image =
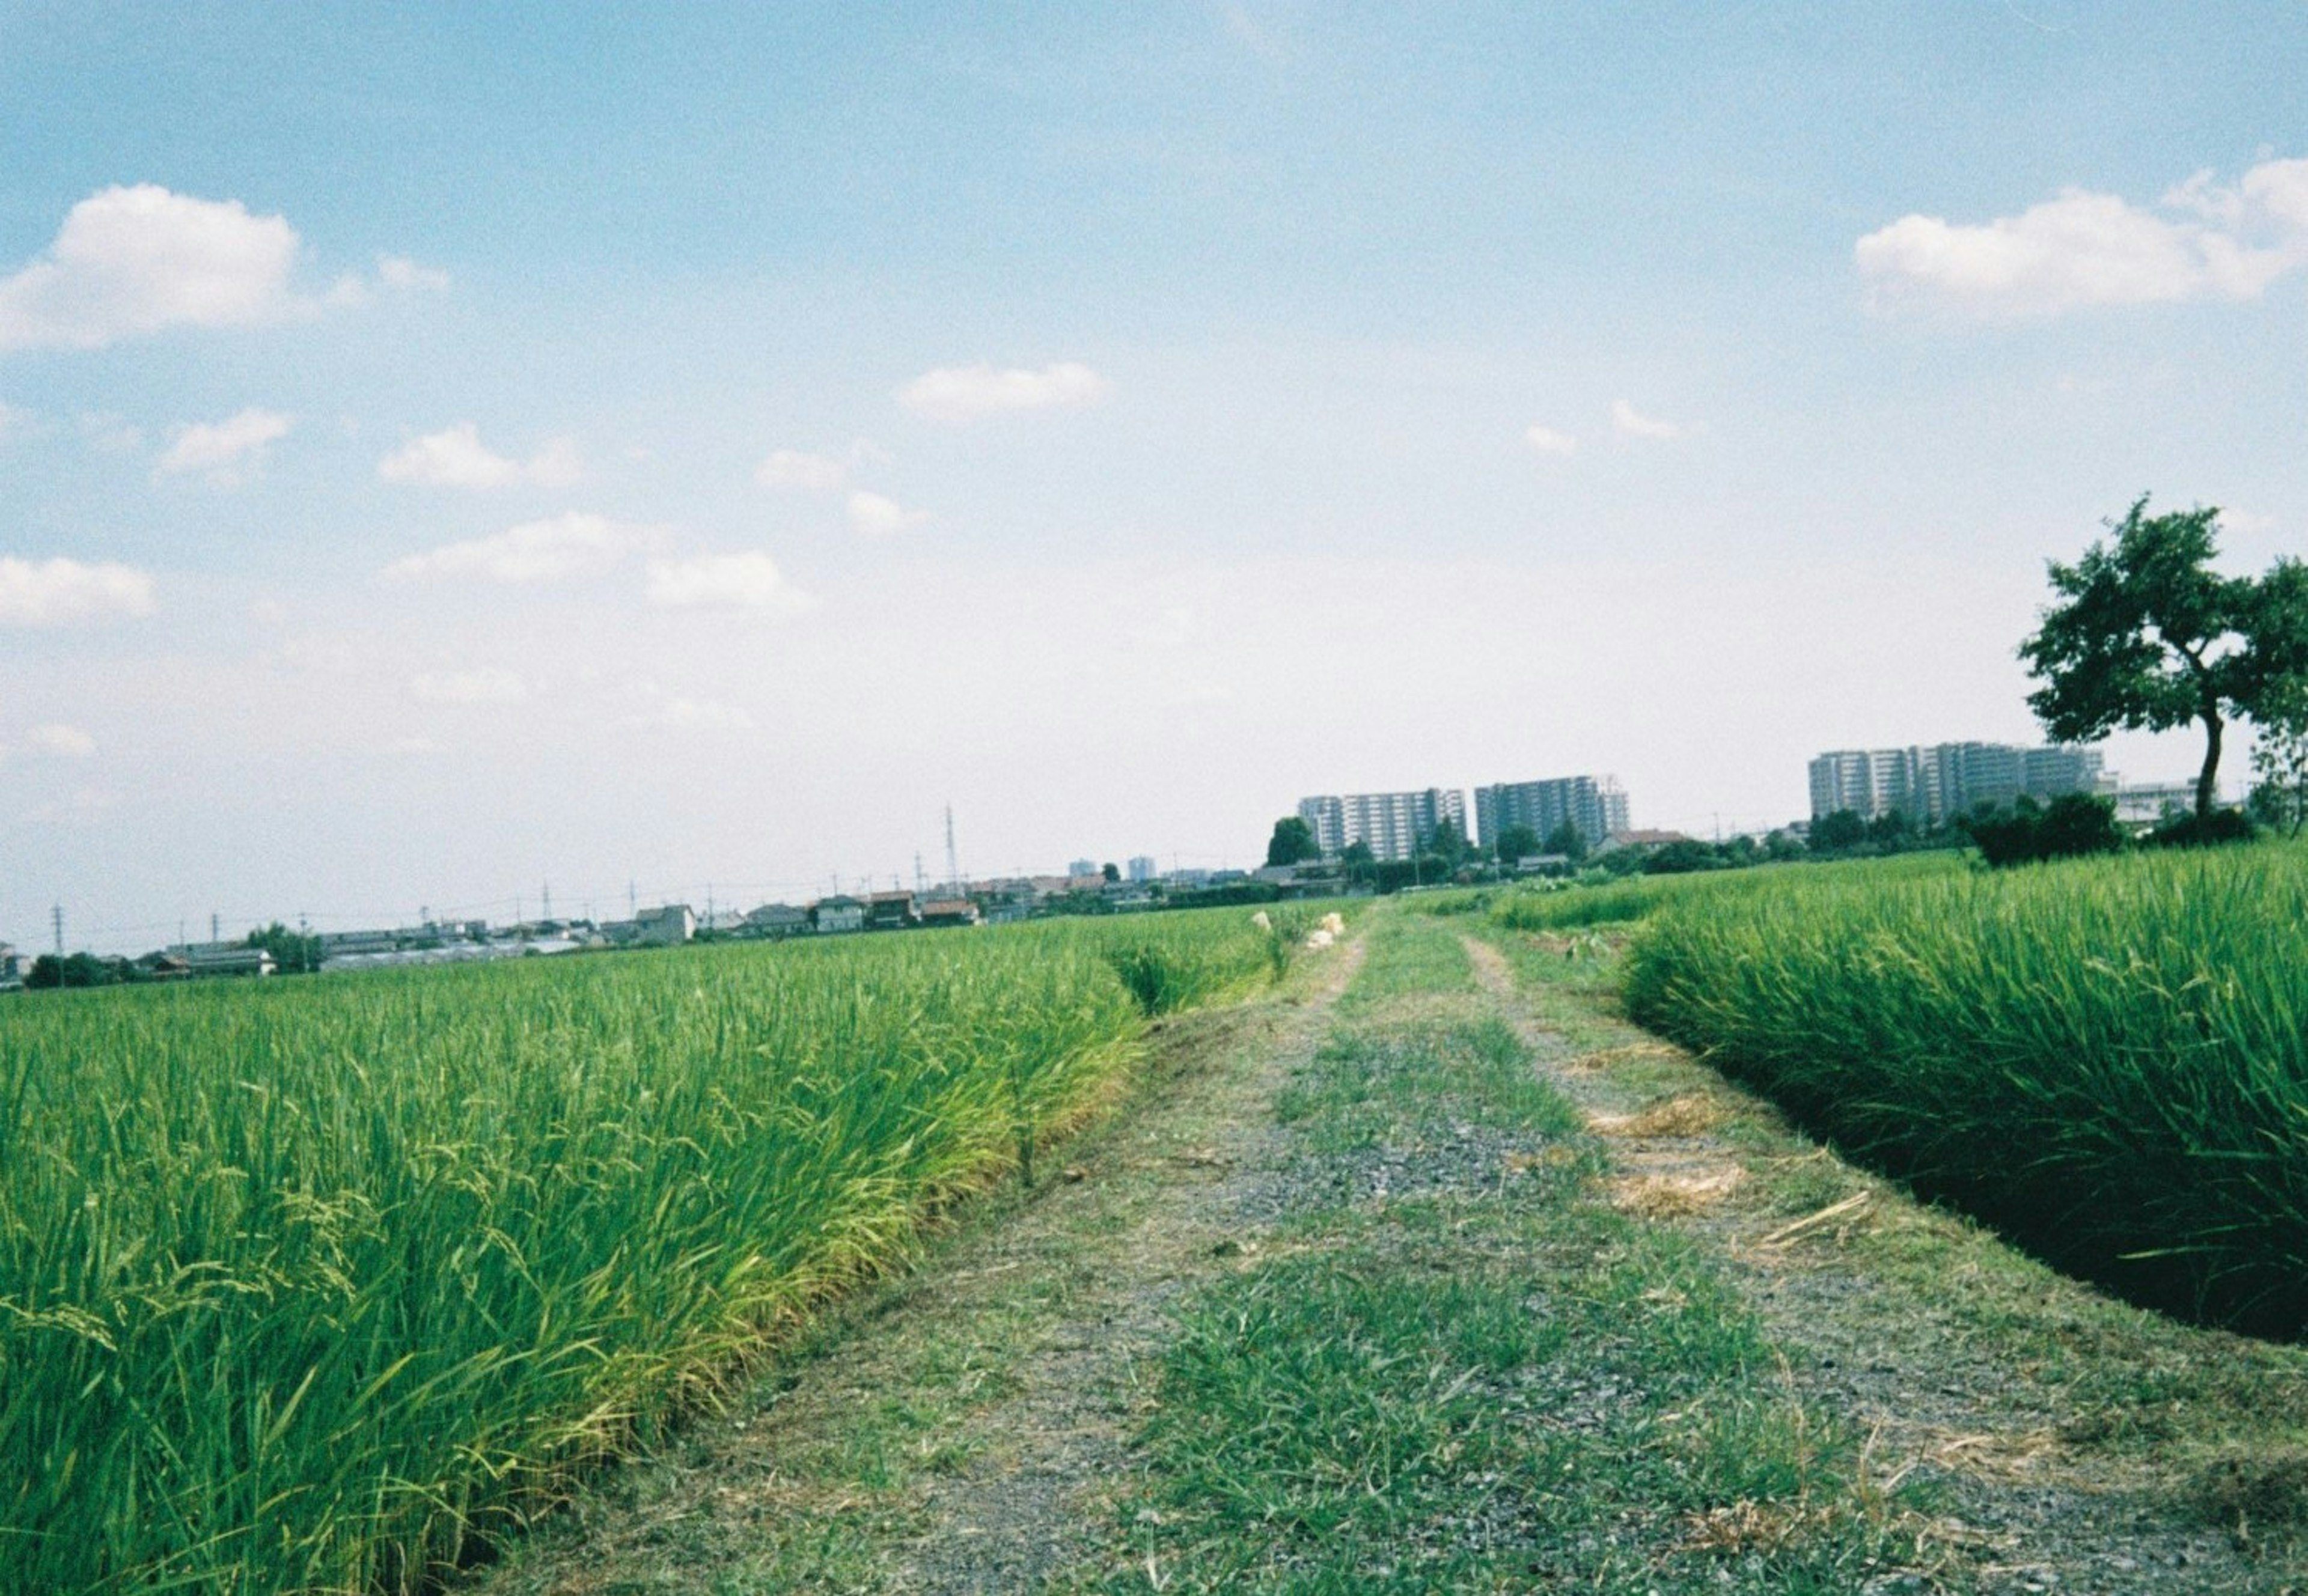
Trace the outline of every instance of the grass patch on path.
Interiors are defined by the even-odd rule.
[[[1863,1438],[1792,1392],[1770,1340],[1704,1253],[1675,1232],[1622,1216],[1594,1194],[1606,1159],[1568,1102],[1539,1082],[1529,1047],[1479,991],[1454,928],[1425,916],[1391,915],[1374,928],[1372,951],[1324,1045],[1277,1105],[1299,1140],[1297,1204],[1259,1255],[1191,1298],[1154,1372],[1137,1489],[1124,1500],[1115,1556],[1068,1583],[1080,1589],[1339,1592],[1531,1590],[1839,1592],[1931,1560],[1903,1504],[1867,1483]]]

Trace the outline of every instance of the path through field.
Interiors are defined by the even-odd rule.
[[[1111,1120],[1057,1153],[1039,1191],[988,1198],[908,1275],[870,1291],[662,1457],[621,1471],[474,1583],[487,1596],[631,1596],[673,1592],[1417,1591],[2286,1592],[2304,1584],[2285,1532],[2211,1496],[2256,1403],[2308,1397],[2302,1359],[2112,1306],[1799,1142],[1767,1111],[1613,1016],[1599,942],[1511,936],[1386,909],[1346,948],[1305,960],[1275,993],[1166,1024],[1144,1084]]]

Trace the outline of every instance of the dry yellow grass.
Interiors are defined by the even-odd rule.
[[[1744,1182],[1744,1171],[1734,1164],[1702,1172],[1630,1176],[1612,1181],[1608,1188],[1610,1201],[1618,1210],[1641,1218],[1655,1219],[1683,1217],[1701,1213],[1719,1205]]]
[[[1631,1115],[1590,1115],[1589,1126],[1598,1136],[1633,1139],[1692,1137],[1704,1134],[1720,1123],[1726,1115],[1720,1104],[1701,1094],[1689,1094],[1654,1104]]]

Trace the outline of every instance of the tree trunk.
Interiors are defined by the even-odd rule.
[[[2200,713],[2207,735],[2206,754],[2197,782],[2195,813],[2199,822],[2208,819],[2213,809],[2218,763],[2221,756],[2223,724],[2217,708],[2208,706]]]

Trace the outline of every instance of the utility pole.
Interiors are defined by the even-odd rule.
[[[917,898],[926,896],[926,884],[921,854],[917,849],[914,854],[915,893]]]
[[[220,917],[217,913],[212,911],[211,917],[211,945],[221,942],[220,927]]]
[[[65,953],[64,911],[60,903],[52,906],[52,920],[55,952],[57,958],[61,960]]]
[[[542,884],[542,899],[541,920],[551,921],[552,914],[549,880]]]
[[[963,895],[963,888],[958,861],[952,808],[949,802],[944,811],[946,853],[951,888],[958,896]]]
[[[637,918],[637,882],[629,877],[628,894],[629,919]]]

